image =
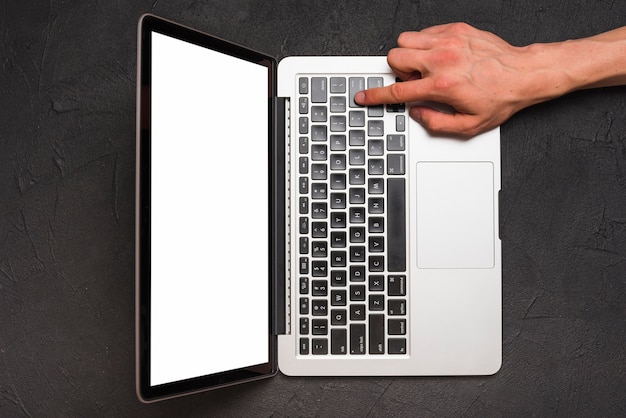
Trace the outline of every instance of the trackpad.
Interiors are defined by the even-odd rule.
[[[417,260],[419,268],[494,268],[494,199],[493,164],[489,162],[422,162],[417,164]]]

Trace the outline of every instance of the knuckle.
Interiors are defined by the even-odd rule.
[[[389,90],[392,100],[393,100],[397,102],[402,102],[405,95],[406,89],[405,85],[401,82],[396,82],[390,86],[390,90]]]

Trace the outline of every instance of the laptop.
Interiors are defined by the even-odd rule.
[[[501,363],[501,246],[498,227],[498,197],[500,189],[500,140],[498,128],[468,140],[431,136],[407,115],[410,104],[362,107],[352,100],[356,91],[397,82],[384,57],[288,57],[278,63],[272,57],[152,15],[142,16],[138,31],[136,226],[136,300],[137,394],[141,401],[148,402],[273,376],[279,371],[289,376],[408,376],[487,375],[497,372]]]

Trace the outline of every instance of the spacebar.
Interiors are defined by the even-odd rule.
[[[388,272],[401,272],[406,270],[406,207],[405,178],[389,178],[387,181],[387,219],[388,231],[387,235],[388,245]]]

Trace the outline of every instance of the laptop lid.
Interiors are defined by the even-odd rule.
[[[284,220],[284,191],[279,191],[281,172],[280,146],[274,139],[274,120],[275,60],[265,55],[150,15],[141,17],[138,33],[136,258],[136,301],[137,395],[145,402],[271,376],[276,373],[276,323],[273,308],[276,304],[274,279],[284,274],[284,245],[279,238]]]

